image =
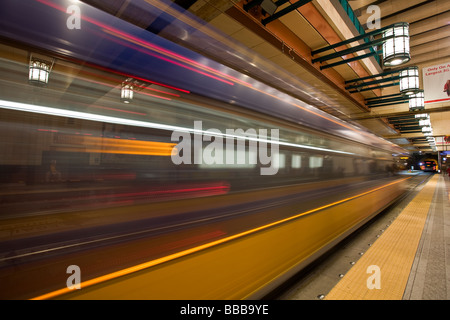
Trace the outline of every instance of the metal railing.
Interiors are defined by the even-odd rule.
[[[365,31],[361,24],[347,0],[339,0],[340,3],[344,9],[350,19],[356,28],[358,32],[362,35],[365,34]],[[381,65],[381,61],[379,55],[374,56],[379,65]],[[373,48],[371,47],[368,49],[372,52],[377,51]],[[364,41],[367,43],[371,42],[367,38]]]

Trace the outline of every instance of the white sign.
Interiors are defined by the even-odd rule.
[[[450,62],[445,63],[433,66],[423,68],[423,82],[424,90],[425,104],[435,103],[447,101],[450,101]]]

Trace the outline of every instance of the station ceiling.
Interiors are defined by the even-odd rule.
[[[196,42],[195,35],[181,37],[161,29],[159,34],[220,61],[227,65],[272,85],[340,118],[354,120],[362,126],[411,152],[420,151],[428,152],[432,151],[407,103],[378,107],[369,107],[366,99],[398,93],[398,86],[389,87],[357,92],[350,92],[345,81],[381,73],[390,69],[381,67],[374,56],[323,69],[324,63],[312,63],[312,51],[352,38],[359,34],[352,17],[368,32],[368,23],[375,11],[367,11],[374,6],[380,9],[380,28],[398,22],[409,22],[411,60],[402,66],[418,66],[422,90],[422,70],[427,67],[450,62],[450,0],[315,0],[311,1],[299,0],[284,1],[268,0],[265,4],[277,3],[274,14],[297,3],[297,8],[269,22],[265,19],[272,17],[261,6],[263,1],[245,0],[171,0],[177,5],[186,9],[190,13],[182,17],[179,10],[175,10],[165,2],[156,0],[145,0],[154,5],[159,5],[169,14],[185,20],[191,25],[234,48],[234,53],[220,52],[217,48]],[[449,150],[443,136],[450,135],[450,101],[425,105],[425,112],[429,113],[437,150]],[[128,0],[114,0],[105,5],[101,0],[86,0],[86,2],[120,16],[124,8],[133,2]],[[155,23],[154,19],[143,19],[138,11],[135,16],[125,18],[146,28]],[[341,61],[341,56],[326,62],[331,63]],[[193,14],[198,20],[188,18]],[[362,51],[354,54],[359,55],[368,51]],[[253,53],[249,60],[249,52]]]

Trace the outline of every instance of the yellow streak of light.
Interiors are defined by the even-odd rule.
[[[53,150],[71,152],[107,153],[124,154],[144,155],[165,156],[170,156],[177,153],[176,144],[171,143],[135,140],[126,140],[100,137],[80,136],[79,145],[73,146],[56,146],[52,147]]]

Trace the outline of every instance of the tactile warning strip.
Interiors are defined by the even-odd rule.
[[[434,175],[411,202],[407,205],[393,223],[375,242],[350,270],[326,296],[326,300],[401,300],[404,292],[419,243],[436,187],[439,175]]]

